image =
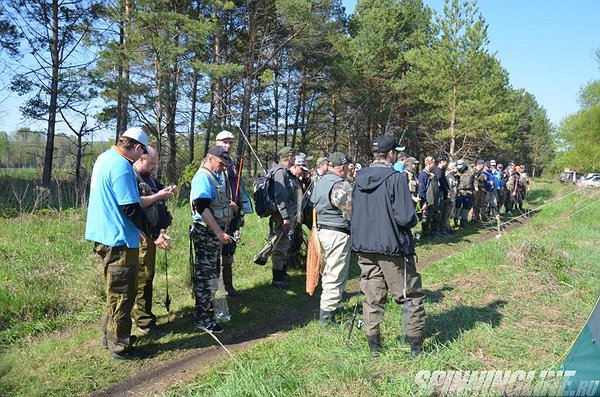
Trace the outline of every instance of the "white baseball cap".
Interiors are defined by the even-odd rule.
[[[122,137],[127,137],[131,139],[133,139],[140,143],[145,147],[149,146],[148,145],[148,137],[144,131],[139,127],[132,127],[128,129],[122,134]]]
[[[226,130],[224,130],[217,134],[216,138],[216,141],[221,141],[227,139],[234,139],[234,134]]]

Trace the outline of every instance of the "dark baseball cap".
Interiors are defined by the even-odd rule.
[[[279,150],[278,155],[281,157],[286,157],[291,155],[295,155],[296,153],[295,149],[294,149],[291,147],[286,146]]]
[[[340,152],[333,152],[335,153],[330,154],[328,158],[330,163],[335,167],[341,166],[348,163],[349,162],[348,157],[344,154]]]
[[[404,151],[405,147],[399,145],[394,137],[390,135],[380,135],[373,140],[372,147],[372,152],[382,153],[386,153],[392,150],[398,151]]]

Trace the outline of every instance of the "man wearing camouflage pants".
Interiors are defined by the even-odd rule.
[[[196,173],[191,184],[190,200],[192,211],[193,226],[191,232],[194,248],[195,258],[192,271],[192,286],[195,299],[195,325],[197,329],[214,333],[224,332],[222,327],[216,322],[210,285],[211,281],[219,278],[217,263],[222,245],[230,244],[232,240],[231,236],[224,230],[239,209],[235,203],[230,198],[229,183],[220,177],[230,161],[229,154],[223,147],[215,146],[208,151],[206,160]]]

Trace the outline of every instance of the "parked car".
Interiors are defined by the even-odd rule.
[[[596,174],[590,178],[585,179],[581,179],[578,183],[578,185],[583,186],[591,186],[600,187],[600,174]]]
[[[560,182],[565,183],[575,183],[582,178],[583,174],[574,171],[570,171],[568,172],[562,172],[559,177]]]

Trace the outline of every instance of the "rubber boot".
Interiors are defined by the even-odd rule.
[[[408,337],[408,340],[410,344],[411,356],[414,360],[418,355],[422,353],[423,349],[423,338],[419,337]]]
[[[335,324],[335,318],[336,312],[334,311],[330,311],[320,310],[320,312],[319,321],[321,326],[324,327]]]
[[[285,276],[285,270],[281,270],[273,269],[272,268],[273,276],[272,286],[279,289],[288,289],[288,285],[287,280],[286,282],[284,278]]]
[[[232,267],[233,257],[222,257],[222,275],[223,283],[229,297],[234,297],[243,295],[237,291],[233,286],[232,275]]]
[[[381,337],[379,333],[374,335],[367,335],[367,340],[371,357],[378,357],[382,349]]]

